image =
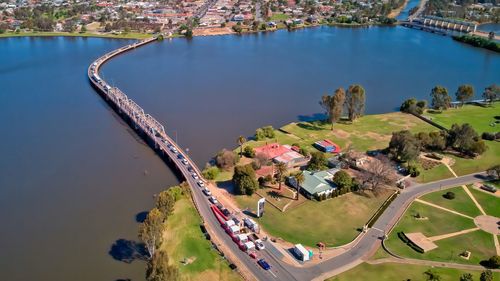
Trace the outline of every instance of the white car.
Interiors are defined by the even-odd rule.
[[[200,187],[204,187],[205,185],[201,180],[197,182],[198,186]]]
[[[206,196],[211,196],[211,194],[210,189],[209,191],[206,187],[205,189],[204,187],[203,192]]]
[[[192,176],[195,180],[199,180],[199,176],[195,173],[193,173]]]
[[[210,202],[214,204],[217,204],[218,203],[217,199],[213,196],[210,196],[209,199]]]
[[[182,159],[182,161],[181,161],[184,165],[188,165],[188,161],[186,159]]]
[[[255,243],[256,247],[258,250],[262,250],[265,249],[265,245],[263,243],[260,239],[256,239],[254,243]]]

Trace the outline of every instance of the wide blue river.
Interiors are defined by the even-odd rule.
[[[0,114],[2,137],[0,144],[0,217],[2,224],[0,235],[0,280],[116,280],[121,279],[144,280],[144,262],[131,260],[124,246],[137,240],[136,215],[152,207],[154,194],[178,181],[171,172],[114,114],[88,84],[85,68],[100,54],[131,42],[127,40],[78,38],[0,38]],[[102,76],[120,88],[166,125],[167,129],[201,166],[220,148],[235,146],[238,135],[250,136],[257,127],[268,125],[279,126],[291,121],[306,119],[320,112],[318,101],[322,95],[354,83],[363,84],[367,93],[367,113],[392,112],[407,97],[428,98],[431,88],[438,84],[446,86],[452,95],[461,83],[473,84],[479,97],[486,85],[500,82],[500,55],[455,42],[451,38],[403,28],[364,28],[354,29],[325,27],[295,31],[243,36],[225,36],[169,40],[149,45],[119,57],[104,66]]]

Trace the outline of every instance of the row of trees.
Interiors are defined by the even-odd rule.
[[[326,113],[328,120],[331,124],[331,128],[333,131],[333,125],[341,119],[343,114],[344,110],[347,111],[348,120],[353,121],[360,117],[364,114],[365,104],[365,89],[360,85],[350,85],[346,92],[343,88],[338,88],[333,95],[324,95],[319,103]]]
[[[146,277],[148,281],[173,280],[179,280],[179,275],[178,269],[176,266],[169,263],[168,257],[165,251],[159,250],[163,241],[163,236],[168,218],[172,213],[174,209],[175,203],[179,198],[179,194],[190,191],[184,182],[181,186],[173,187],[159,193],[156,198],[155,207],[147,215],[145,219],[141,224],[139,228],[139,237],[144,244],[149,256],[147,266]]]
[[[452,98],[445,87],[437,85],[431,91],[431,108],[438,110],[445,110],[451,107]],[[404,101],[400,108],[400,111],[410,113],[419,114],[423,114],[423,113],[427,107],[427,101],[423,100],[417,101],[414,97]],[[455,93],[456,102],[457,100],[462,105],[467,102],[472,100],[475,94],[475,91],[472,85],[466,84],[459,86]],[[492,102],[500,98],[500,87],[495,84],[493,84],[485,88],[482,96],[485,101]]]
[[[484,141],[480,139],[476,131],[468,124],[461,124],[463,125],[454,124],[449,131],[432,132],[428,133],[424,132],[413,134],[409,131],[405,130],[393,133],[389,146],[389,153],[392,158],[401,162],[409,162],[417,159],[421,151],[442,151],[449,148],[458,151],[464,155],[471,156],[479,155],[485,152],[487,147]]]
[[[427,281],[438,281],[442,280],[441,275],[434,270],[430,269],[426,271],[425,270],[424,274]],[[492,281],[494,280],[493,273],[492,271],[487,269],[482,272],[480,276],[479,281]],[[459,281],[474,281],[473,275],[470,273],[465,273],[460,276]]]

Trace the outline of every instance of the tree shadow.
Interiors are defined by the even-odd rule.
[[[253,212],[247,209],[246,209],[242,211],[245,215],[250,216],[248,217],[258,218],[256,214]]]
[[[137,223],[143,223],[145,220],[149,212],[147,211],[142,211],[144,212],[140,212],[136,214],[135,219]]]
[[[323,128],[318,126],[313,123],[309,122],[305,123],[299,123],[296,125],[300,128],[307,130],[315,131],[319,131],[324,130]]]
[[[328,117],[323,113],[315,113],[311,115],[298,115],[297,117],[298,121],[303,122],[308,122],[315,121],[324,120]]]
[[[232,180],[226,180],[228,181],[224,181],[216,182],[217,187],[225,190],[229,193],[233,195],[238,195],[236,192],[236,190],[232,182]]]
[[[148,260],[148,255],[147,250],[144,243],[134,241],[125,239],[119,239],[114,242],[109,251],[108,254],[118,261],[124,262],[129,264],[136,260]]]

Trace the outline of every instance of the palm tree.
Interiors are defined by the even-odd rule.
[[[301,186],[301,184],[306,180],[302,171],[294,176],[295,181],[297,185],[297,193],[296,200],[300,199],[299,198],[299,194]]]
[[[279,190],[280,192],[281,190],[281,186],[284,174],[287,172],[287,168],[286,164],[282,162],[278,162],[276,165],[276,172],[278,176]]]
[[[246,142],[246,138],[243,136],[239,136],[237,140],[238,145],[239,143],[240,149],[240,159],[242,156],[243,149],[242,145]]]

